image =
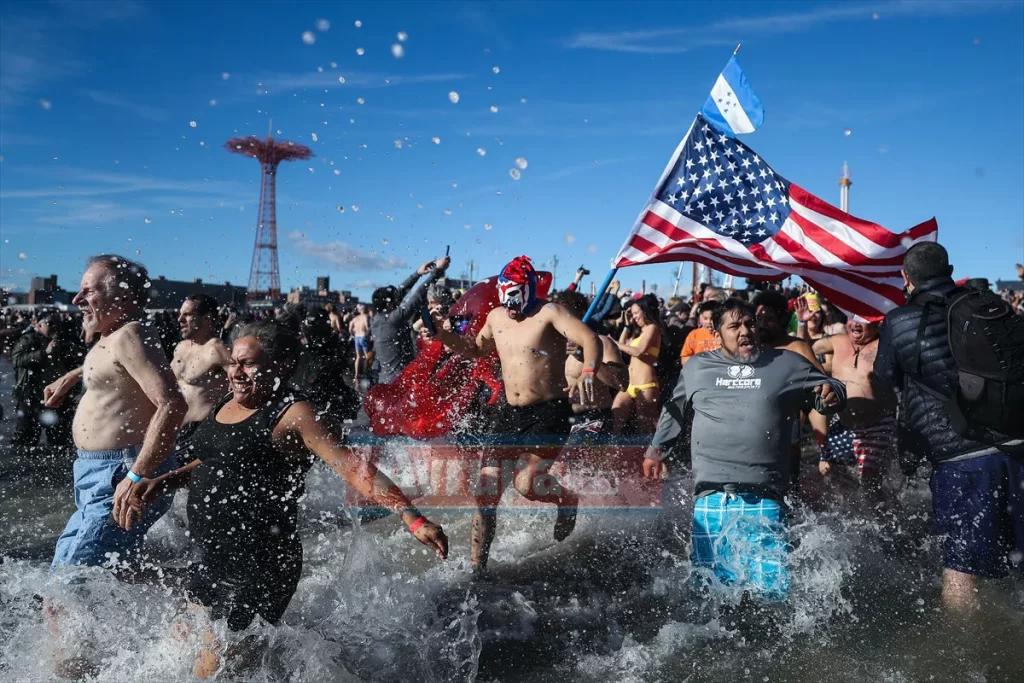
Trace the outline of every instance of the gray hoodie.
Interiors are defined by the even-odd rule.
[[[790,446],[792,422],[798,411],[813,408],[824,414],[836,413],[845,407],[846,391],[844,383],[827,377],[799,354],[763,346],[759,356],[751,365],[728,359],[721,350],[696,355],[685,365],[671,399],[662,410],[653,445],[668,448],[680,438],[686,406],[691,403],[695,413],[691,436],[692,460],[697,493],[725,484],[765,491],[781,499],[787,492],[790,481]],[[829,383],[840,399],[835,407],[825,407],[813,390],[823,383]]]
[[[379,383],[389,383],[395,379],[415,357],[415,350],[412,323],[420,314],[427,301],[428,288],[444,273],[435,269],[429,272],[422,283],[416,284],[420,277],[418,272],[411,275],[397,287],[396,297],[404,297],[398,306],[389,313],[376,312],[370,320],[370,328],[374,343],[375,356],[380,364]]]

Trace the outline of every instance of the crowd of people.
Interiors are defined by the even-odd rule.
[[[538,275],[527,256],[516,257],[497,274],[498,305],[469,335],[467,321],[448,315],[459,295],[442,284],[449,256],[426,262],[399,285],[376,289],[369,304],[354,307],[235,309],[202,295],[188,296],[175,316],[147,311],[146,268],[117,255],[90,258],[74,303],[81,313],[4,313],[0,339],[16,370],[14,444],[19,449],[75,450],[75,509],[57,543],[52,570],[65,574],[77,566],[109,566],[113,554],[119,572],[132,571],[148,529],[170,507],[170,490],[187,487],[189,535],[198,553],[182,589],[192,610],[206,609],[237,632],[258,616],[273,624],[282,617],[302,574],[302,548],[296,522],[307,471],[319,457],[366,500],[391,509],[417,540],[446,557],[449,540],[369,458],[359,457],[347,444],[344,423],[356,418],[368,385],[392,382],[417,357],[416,337],[441,342],[447,354],[498,360],[504,394],[481,419],[494,442],[480,453],[470,558],[474,574],[485,576],[502,494],[510,483],[526,499],[556,506],[555,540],[565,540],[575,529],[579,496],[554,474],[550,454],[536,444],[587,448],[588,438],[627,435],[650,443],[641,461],[620,464],[657,483],[670,472],[689,472],[694,482],[691,561],[720,583],[736,585],[765,600],[784,600],[789,590],[787,519],[797,500],[803,435],[813,433],[818,473],[827,481],[851,481],[874,509],[883,510],[882,480],[897,464],[908,477],[928,461],[936,525],[944,540],[942,597],[950,607],[975,604],[977,578],[1003,576],[1024,552],[1024,440],[1017,423],[1024,412],[1024,291],[992,292],[986,281],[954,282],[947,252],[935,242],[909,248],[903,266],[908,301],[877,322],[848,317],[820,295],[805,288],[760,284],[738,292],[702,284],[685,299],[631,291],[614,282],[594,301],[580,293],[584,268],[567,289],[541,297]],[[197,656],[195,674],[207,678],[222,666],[226,650],[211,635]],[[976,326],[969,340],[955,333],[969,320]],[[997,370],[979,371],[986,352]]]

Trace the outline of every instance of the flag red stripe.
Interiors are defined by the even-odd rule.
[[[787,273],[781,272],[773,275],[754,271],[745,271],[739,268],[724,264],[716,258],[705,256],[694,250],[695,253],[679,254],[664,254],[639,262],[635,262],[624,258],[616,263],[615,267],[623,267],[656,263],[665,263],[685,261],[697,262],[708,266],[720,272],[738,277],[750,278],[755,280],[780,281],[788,277]]]
[[[719,241],[714,239],[701,239],[693,235],[669,220],[664,218],[653,212],[648,211],[642,222],[649,227],[658,231],[674,242],[680,243],[688,241],[703,244],[709,247],[726,251]]]
[[[875,223],[858,218],[844,212],[825,201],[813,195],[797,185],[790,184],[790,198],[802,205],[829,218],[843,223],[881,247],[886,248],[892,248],[901,246],[901,235],[894,233]]]
[[[680,258],[679,247],[684,248],[693,253],[708,252],[709,257],[720,261],[738,270],[744,270],[744,273],[732,273],[746,278],[748,272],[751,277],[760,278],[767,271],[776,270],[769,264],[761,264],[756,261],[734,256],[725,251],[709,251],[705,242],[698,242],[690,244],[673,244],[665,250],[636,233],[630,240],[631,247],[651,257],[638,263],[645,263],[652,262],[654,257],[664,254],[674,257],[674,260],[685,260]],[[629,261],[629,266],[639,262]]]

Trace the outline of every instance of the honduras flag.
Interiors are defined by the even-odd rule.
[[[719,76],[702,110],[703,116],[718,129],[731,135],[751,133],[763,124],[764,118],[763,104],[759,99],[733,55]]]

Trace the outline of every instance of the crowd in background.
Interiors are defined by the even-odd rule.
[[[593,312],[589,325],[600,334],[607,335],[623,349],[637,342],[645,326],[654,325],[658,329],[656,358],[645,358],[657,374],[655,382],[665,391],[641,391],[631,398],[647,407],[627,414],[638,418],[617,420],[616,432],[631,434],[653,433],[653,423],[688,356],[714,348],[711,321],[716,308],[732,298],[754,303],[762,290],[777,292],[786,301],[789,313],[786,332],[796,336],[799,323],[796,312],[800,300],[808,301],[813,312],[805,327],[808,341],[845,333],[846,315],[827,300],[811,291],[807,285],[753,283],[746,289],[725,289],[702,283],[690,294],[666,299],[649,292],[636,292],[613,280]],[[219,337],[227,344],[236,325],[274,318],[285,323],[299,335],[305,350],[303,361],[292,383],[331,404],[343,419],[356,419],[360,405],[360,393],[380,379],[379,340],[373,336],[374,318],[400,307],[390,302],[404,297],[411,286],[378,288],[373,303],[343,307],[333,303],[320,306],[289,304],[254,307],[222,305],[217,312]],[[95,341],[83,332],[80,313],[41,307],[33,311],[5,308],[0,315],[0,351],[15,366],[15,425],[13,441],[21,447],[43,444],[60,449],[71,449],[70,422],[75,406],[74,396],[58,411],[43,410],[38,399],[44,387],[78,364]],[[423,283],[420,294],[431,312],[443,318],[464,293],[431,280]],[[168,360],[180,340],[177,312],[153,309],[146,317],[157,330]],[[399,333],[412,339],[428,336],[420,316],[421,305],[401,308]],[[566,303],[573,296],[581,307],[589,307],[593,299],[579,293],[581,280],[590,272],[581,268],[567,289],[550,293],[549,300]],[[1020,315],[1024,315],[1024,288],[997,291]],[[963,286],[990,289],[987,279],[962,280]],[[359,343],[359,319],[367,321],[368,337]],[[393,380],[401,366],[389,370],[382,381]],[[430,274],[433,267],[429,263],[412,275]],[[465,319],[446,320],[446,325],[465,325]],[[1024,267],[1016,266],[1023,282]],[[412,304],[416,291],[407,296]]]

